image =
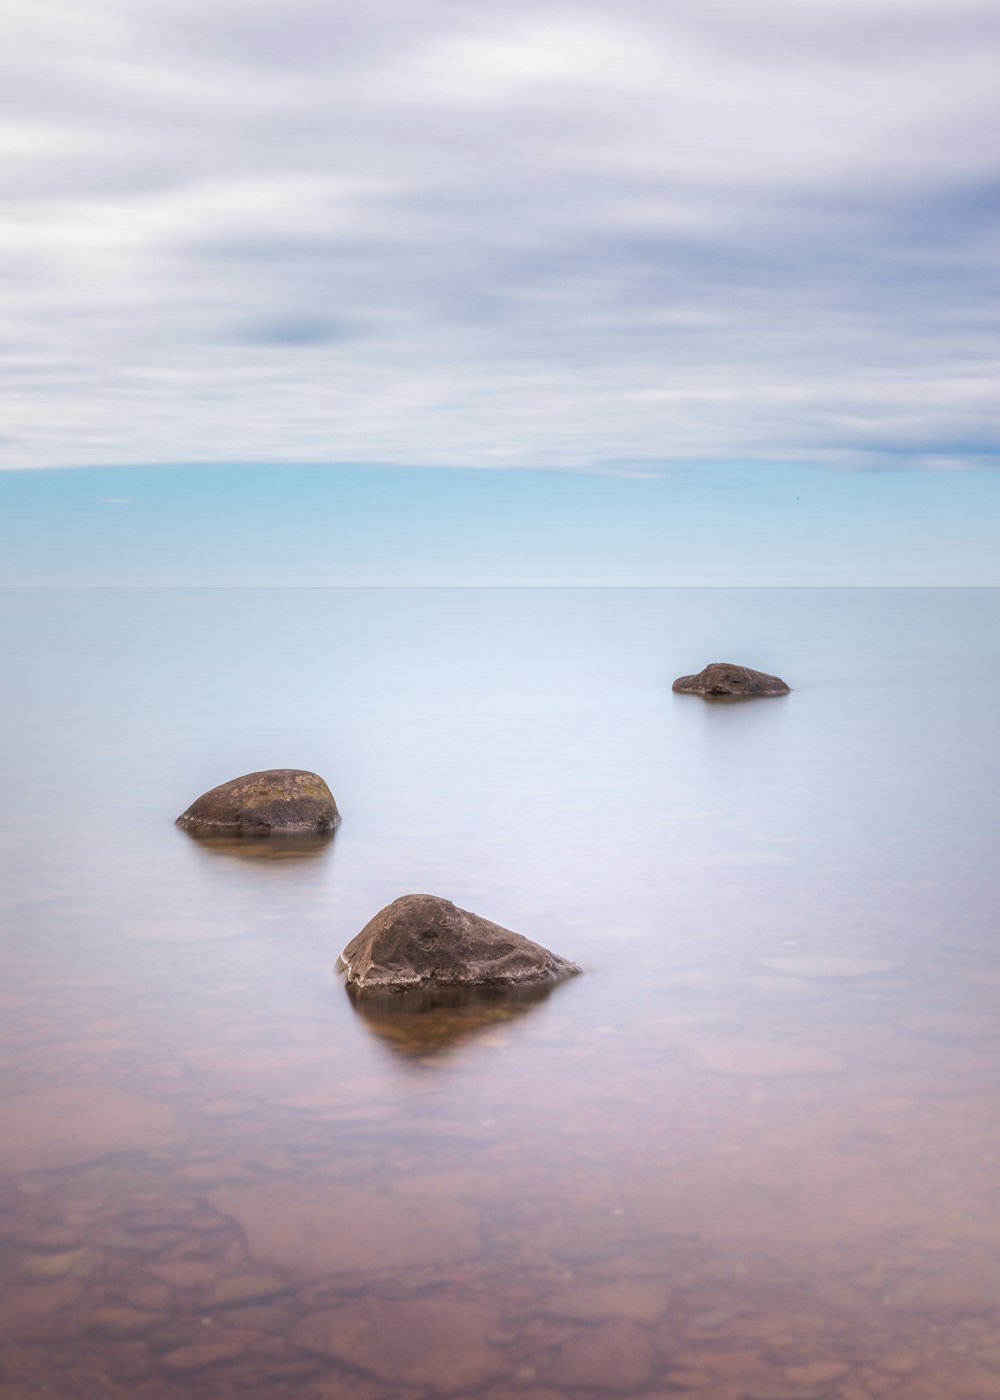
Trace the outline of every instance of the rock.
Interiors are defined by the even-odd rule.
[[[0,1143],[0,1176],[17,1173],[43,1171],[81,1165],[114,1152],[154,1150],[165,1146],[172,1138],[173,1114],[169,1108],[151,1099],[113,1088],[53,1088],[0,1100],[4,1131]]]
[[[340,815],[333,797],[325,781],[314,773],[300,770],[279,769],[252,773],[232,780],[204,793],[177,820],[177,825],[197,835],[236,834],[242,835],[295,834],[329,832],[340,823]]]
[[[24,1265],[25,1272],[37,1278],[58,1278],[68,1276],[84,1277],[93,1271],[100,1262],[100,1255],[92,1249],[82,1248],[70,1252],[60,1253],[43,1253],[27,1260]]]
[[[22,1289],[7,1290],[0,1304],[0,1334],[6,1338],[29,1330],[46,1320],[54,1313],[75,1302],[83,1291],[82,1285],[76,1281],[62,1280],[57,1282],[45,1283]]]
[[[708,1389],[712,1384],[710,1376],[706,1373],[687,1369],[671,1370],[668,1379],[671,1386],[674,1390],[689,1391],[700,1391]],[[713,1393],[713,1399],[717,1393],[717,1389]]]
[[[653,1356],[652,1343],[644,1329],[629,1321],[609,1321],[564,1344],[546,1380],[558,1386],[570,1389],[580,1388],[619,1391],[631,1391],[643,1385],[649,1378]]]
[[[346,974],[347,987],[355,991],[399,992],[412,989],[457,986],[516,986],[534,982],[551,982],[581,971],[574,964],[526,938],[434,895],[412,894],[397,899],[380,911],[345,948],[337,964]]]
[[[236,1220],[245,1234],[250,1254],[260,1264],[304,1274],[323,1276],[341,1272],[439,1267],[469,1260],[481,1253],[478,1212],[454,1201],[428,1200],[419,1206],[372,1191],[351,1188],[336,1182],[291,1182],[278,1180],[243,1186],[223,1186],[207,1194],[211,1207]]]
[[[140,1279],[128,1281],[116,1289],[117,1294],[128,1309],[159,1313],[168,1311],[171,1303],[171,1290],[163,1283],[146,1282]]]
[[[510,1372],[510,1362],[489,1342],[498,1322],[490,1308],[475,1302],[434,1300],[390,1301],[368,1298],[350,1306],[318,1312],[304,1318],[290,1334],[292,1344],[346,1363],[389,1384],[417,1383],[431,1387],[436,1394],[467,1394],[491,1379]]]
[[[247,1274],[221,1277],[211,1291],[199,1304],[202,1309],[229,1308],[252,1302],[260,1302],[290,1291],[293,1286],[281,1278],[270,1275]]]
[[[146,1265],[146,1272],[170,1286],[186,1290],[205,1288],[213,1285],[218,1275],[218,1267],[213,1263],[202,1259],[191,1258],[167,1261]]]
[[[621,1279],[613,1283],[581,1288],[546,1298],[540,1305],[540,1310],[544,1315],[578,1321],[602,1321],[615,1316],[639,1323],[655,1323],[666,1312],[670,1299],[670,1293],[659,1284],[638,1280]]]
[[[920,1358],[913,1354],[901,1353],[895,1353],[888,1355],[882,1355],[878,1357],[875,1363],[880,1370],[896,1376],[906,1377],[918,1373],[922,1368],[923,1364]]]
[[[230,1339],[213,1342],[195,1343],[181,1347],[167,1353],[160,1358],[161,1365],[169,1371],[183,1374],[199,1371],[237,1359],[246,1351],[249,1342],[246,1338],[239,1336]]]
[[[143,1336],[161,1323],[165,1319],[165,1314],[158,1315],[153,1312],[135,1310],[127,1307],[103,1307],[94,1312],[90,1323],[92,1330],[104,1335],[117,1338],[134,1338]]]
[[[394,1387],[391,1392],[386,1389],[385,1385],[371,1377],[347,1371],[338,1367],[332,1377],[320,1378],[312,1382],[308,1389],[300,1391],[300,1400],[387,1400],[391,1394],[392,1400],[429,1400],[426,1387]],[[8,1399],[0,1395],[0,1400]]]
[[[785,1377],[790,1383],[800,1386],[823,1386],[833,1381],[843,1379],[851,1370],[850,1364],[841,1362],[831,1361],[829,1362],[815,1362],[790,1366],[785,1369]]]
[[[488,1400],[565,1400],[564,1394],[547,1387],[536,1387],[529,1384],[530,1376],[526,1377],[526,1373],[534,1374],[533,1368],[520,1368],[512,1378],[512,1389],[505,1386],[492,1388],[487,1392]]]
[[[284,1335],[294,1320],[294,1308],[286,1297],[274,1302],[235,1307],[227,1311],[226,1318],[230,1325],[234,1327]]]
[[[672,689],[676,692],[698,694],[709,697],[750,697],[787,695],[791,688],[778,677],[732,663],[718,662],[709,665],[696,675],[683,676],[674,681]]]
[[[83,1243],[83,1237],[77,1229],[61,1224],[55,1223],[21,1236],[18,1241],[22,1246],[39,1250],[55,1250],[59,1251],[76,1248]]]

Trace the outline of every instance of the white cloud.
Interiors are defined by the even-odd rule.
[[[995,5],[962,0],[697,1],[464,6],[450,0],[383,0],[365,7],[300,0],[98,2],[84,7],[45,0],[9,0],[1,197],[3,466],[198,460],[358,460],[574,467],[720,456],[865,462],[889,451],[921,462],[974,461],[997,444],[996,250],[1000,22]]]

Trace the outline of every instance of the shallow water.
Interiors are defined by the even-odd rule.
[[[4,885],[0,889],[0,1397],[302,1397],[313,1400],[691,1395],[706,1400],[1000,1397],[1000,966],[995,859],[1000,593],[992,591],[365,591],[0,593]],[[539,999],[460,1004],[417,1015],[352,1005],[332,970],[339,949],[388,900],[413,889],[439,893],[549,945],[587,970]],[[198,843],[171,822],[203,789],[270,765],[313,768],[328,778],[345,820],[331,843]],[[788,698],[725,706],[670,693],[671,679],[721,658],[782,674],[795,689]]]

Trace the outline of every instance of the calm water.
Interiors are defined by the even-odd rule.
[[[1000,591],[655,591],[14,592],[0,595],[3,930],[0,958],[0,1397],[270,1397],[330,1400],[691,1395],[706,1400],[1000,1397],[1000,962],[996,862]],[[332,970],[339,949],[389,900],[410,890],[435,892],[550,945],[588,970],[541,999],[403,1016],[353,1008]],[[345,819],[333,842],[315,847],[195,842],[171,823],[200,791],[251,769],[309,767],[327,777]],[[779,673],[795,688],[789,698],[725,706],[670,693],[671,679],[721,658]]]

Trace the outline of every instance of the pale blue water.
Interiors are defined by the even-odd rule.
[[[931,1398],[961,1375],[988,1375],[1000,1325],[993,1160],[1000,1151],[996,844],[1000,590],[278,590],[0,593],[3,934],[0,1184],[0,1277],[21,1303],[0,1318],[15,1382],[27,1394],[93,1394],[375,1396],[450,1393],[432,1353],[399,1364],[307,1346],[297,1329],[319,1304],[399,1306],[399,1298],[485,1307],[496,1321],[458,1391],[502,1395],[513,1385],[593,1395],[575,1371],[574,1348],[625,1346],[635,1373],[616,1393],[662,1396],[685,1370],[704,1374],[703,1396],[857,1394],[889,1375],[884,1358],[906,1353]],[[587,973],[522,1013],[483,1024],[472,1014],[387,1024],[355,1013],[332,970],[338,951],[387,901],[407,891],[437,892],[580,961]],[[312,768],[328,779],[344,818],[332,845],[300,858],[199,845],[171,824],[200,791],[247,771],[275,766]],[[478,1246],[436,1265],[433,1247],[358,1257],[359,1216],[400,1200],[419,1213],[429,1198],[472,1214]],[[786,698],[724,706],[670,693],[673,678],[725,659],[781,674],[794,689]],[[276,1269],[292,1291],[268,1318],[203,1312],[217,1278]],[[263,1240],[256,1223],[297,1189],[358,1192],[343,1219],[325,1198]],[[194,1257],[186,1212],[203,1223],[203,1281],[165,1283],[150,1267]],[[672,1295],[658,1315],[591,1295],[639,1281]],[[95,1311],[146,1302],[150,1326],[121,1337],[94,1323]],[[130,1250],[127,1219],[141,1208],[167,1221],[152,1255]],[[209,1335],[234,1354],[188,1372],[162,1361]],[[53,1224],[81,1236],[63,1251],[37,1242]],[[844,1366],[824,1382],[795,1381],[796,1366]],[[330,1230],[329,1259],[307,1257],[309,1235]],[[928,1325],[947,1333],[948,1382]]]

